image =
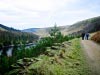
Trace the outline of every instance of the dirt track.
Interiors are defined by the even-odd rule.
[[[88,40],[82,40],[81,43],[83,48],[84,54],[85,52],[87,62],[89,65],[91,72],[91,74],[89,75],[100,75],[100,45],[97,44],[92,41]]]

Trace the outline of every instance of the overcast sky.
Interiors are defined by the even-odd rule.
[[[18,29],[23,29],[37,27],[35,28],[46,27],[54,26],[55,22],[56,22],[58,26],[66,25],[70,25],[78,21],[79,21],[90,18],[98,16],[100,16],[100,0],[0,0],[0,23],[5,25],[11,27]]]

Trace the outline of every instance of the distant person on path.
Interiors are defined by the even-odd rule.
[[[85,36],[86,40],[90,39],[89,38],[89,33],[86,33]]]
[[[82,35],[82,40],[84,40],[85,34],[86,33],[82,33],[81,37]]]

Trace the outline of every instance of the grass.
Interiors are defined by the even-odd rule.
[[[30,65],[28,67],[27,65],[25,69],[20,68],[18,72],[16,74],[16,71],[14,71],[19,69],[14,69],[8,74],[10,75],[14,75],[10,73],[15,72],[15,74],[20,75],[19,72],[20,71],[24,71],[25,73],[26,74],[22,73],[21,75],[89,75],[89,70],[86,64],[83,52],[82,52],[79,39],[73,39],[75,40],[70,40],[72,41],[61,43],[65,45],[65,47],[61,47],[61,45],[58,50],[54,50],[52,49],[46,52],[50,52],[54,54],[53,56],[49,56],[48,54],[42,54],[36,58],[40,60],[36,62],[34,62]],[[29,59],[33,59],[35,58],[31,58]]]
[[[65,62],[67,64],[69,65],[67,66],[66,67],[66,72],[67,70],[66,75],[88,75],[89,73],[89,68],[87,66],[85,61],[86,61],[83,53],[81,49],[81,47],[79,39],[75,39],[70,42],[72,42],[72,46],[70,46],[69,50],[65,53],[67,53],[66,56],[67,57],[68,57]]]

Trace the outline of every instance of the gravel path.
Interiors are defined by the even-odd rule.
[[[89,65],[91,72],[91,74],[89,75],[100,75],[100,45],[99,45],[92,41],[88,40],[82,40],[81,43],[83,48],[84,54],[85,52],[87,62]]]

